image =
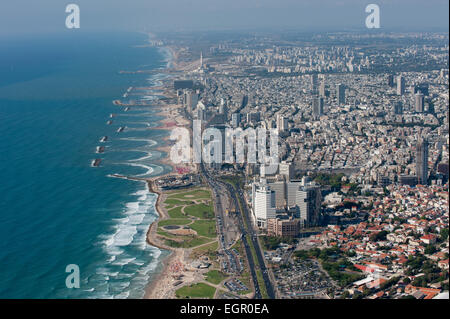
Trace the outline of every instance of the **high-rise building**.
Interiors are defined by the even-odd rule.
[[[285,182],[286,181],[276,181],[274,182],[267,183],[271,190],[275,192],[275,207],[278,208],[284,208],[286,204]]]
[[[323,115],[323,108],[324,104],[323,99],[322,97],[313,97],[313,103],[312,105],[313,117],[316,121],[317,120]]]
[[[293,163],[288,163],[284,161],[280,163],[279,164],[279,174],[285,176],[287,181],[290,181],[294,176],[294,167]]]
[[[416,150],[416,170],[417,180],[418,184],[425,185],[427,185],[428,179],[428,141],[424,138],[420,137],[418,142]]]
[[[394,114],[399,115],[403,114],[403,106],[401,102],[399,101],[395,102],[393,102],[394,104]]]
[[[343,84],[337,84],[336,88],[337,100],[338,104],[341,105],[345,104],[345,88]]]
[[[241,103],[240,108],[244,108],[248,103],[248,97],[247,95],[243,95],[241,101]]]
[[[252,113],[247,113],[247,123],[252,123],[254,124],[260,121],[260,112],[250,112]]]
[[[190,91],[186,91],[184,97],[184,104],[188,112],[192,112],[196,107],[198,102],[198,94],[194,92]]]
[[[176,80],[173,82],[174,90],[192,89],[193,89],[194,85],[194,84],[193,80]]]
[[[254,218],[255,216],[257,226],[263,228],[267,228],[267,220],[271,218],[276,218],[275,199],[275,192],[265,185],[264,185],[256,189],[254,207],[253,205],[254,211]]]
[[[405,84],[404,79],[400,74],[397,78],[397,95],[403,95],[405,91]]]
[[[273,219],[268,219],[267,232],[269,236],[288,237],[295,237],[299,235],[300,227],[300,223],[298,219],[294,219],[286,216],[287,217],[283,218],[278,217]]]
[[[325,97],[326,95],[325,82],[326,81],[322,80],[319,88],[319,94],[321,97]]]
[[[241,122],[241,114],[239,113],[233,113],[232,115],[231,124],[232,122],[232,127],[235,128],[239,127],[239,126]]]
[[[298,211],[301,224],[303,227],[315,226],[319,224],[321,208],[321,196],[320,187],[312,183],[308,183],[304,186],[301,186],[297,192],[296,197],[296,204],[298,208]]]
[[[394,87],[394,76],[391,74],[389,74],[387,80],[389,88],[390,87]]]
[[[399,184],[404,185],[414,186],[417,185],[417,176],[409,175],[400,175],[398,178],[398,180]]]
[[[296,206],[297,201],[297,192],[301,186],[301,182],[297,181],[286,182],[286,206],[288,207],[292,207]]]
[[[415,95],[415,111],[418,113],[423,113],[424,111],[424,94],[420,91],[418,91]]]
[[[277,117],[277,128],[279,132],[284,132],[288,130],[288,119],[284,117],[283,116],[278,114]]]
[[[197,108],[194,113],[194,117],[199,120],[205,121],[206,119],[206,111],[202,108]]]
[[[224,114],[226,119],[227,117],[228,110],[226,102],[222,99],[221,100],[221,101],[219,105],[219,114]]]
[[[318,79],[318,75],[315,73],[311,75],[311,87],[313,92],[316,92],[317,90]]]
[[[381,187],[385,187],[392,183],[391,182],[390,178],[381,174],[378,173],[377,176],[377,184]]]

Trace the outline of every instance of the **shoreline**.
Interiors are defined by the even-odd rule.
[[[177,258],[181,258],[183,254],[182,250],[166,246],[157,237],[156,233],[159,221],[169,218],[168,214],[161,205],[165,201],[165,196],[158,188],[155,184],[155,181],[169,175],[181,175],[177,170],[177,165],[170,160],[169,155],[171,145],[170,140],[170,134],[162,138],[153,149],[165,153],[153,163],[163,165],[163,171],[155,176],[140,178],[115,174],[109,175],[112,177],[145,182],[147,191],[157,196],[155,207],[158,216],[148,227],[146,234],[146,244],[159,249],[169,251],[168,255],[156,258],[158,265],[156,269],[162,269],[159,273],[157,271],[149,273],[150,277],[145,285],[143,298],[145,299],[158,297],[162,295],[160,291],[169,286],[166,282],[169,278],[170,264]],[[156,127],[147,128],[150,130],[169,130],[175,127],[184,127],[188,124],[187,120],[177,111],[181,106],[176,103],[164,101],[175,98],[169,83],[172,76],[169,71],[174,69],[175,61],[177,54],[174,48],[167,46],[162,46],[158,48],[166,63],[164,70],[160,73],[168,75],[165,82],[151,86],[139,88],[149,90],[146,94],[157,95],[161,97],[156,100],[156,103],[147,104],[143,103],[142,106],[153,105],[152,109],[156,110],[156,115],[161,117]],[[131,106],[119,99],[113,101],[113,104],[119,106]],[[148,42],[156,39],[154,35],[148,34]],[[138,102],[133,102],[137,105],[142,105]],[[141,73],[146,71],[137,71]]]
[[[156,180],[168,175],[179,175],[174,164],[168,157],[158,159],[158,163],[169,166],[173,169],[170,172],[146,179],[147,188],[150,193],[156,194],[157,198],[155,205],[155,209],[158,214],[158,218],[153,221],[149,227],[146,234],[146,243],[159,249],[169,251],[168,255],[160,259],[162,267],[159,273],[148,281],[143,298],[144,299],[149,299],[168,298],[172,287],[171,283],[173,279],[170,273],[170,265],[184,259],[184,249],[180,249],[169,247],[160,242],[156,233],[159,222],[170,217],[162,206],[165,199],[165,194],[159,190],[155,184]],[[164,118],[158,121],[159,125],[151,129],[169,130],[174,127],[186,126],[188,123],[185,118],[178,114],[177,110],[180,106],[176,104],[165,104],[157,107],[161,110],[156,114]],[[176,60],[177,54],[174,48],[168,46],[163,48],[170,52],[171,56],[165,69],[176,68]],[[171,147],[170,136],[163,137],[164,142],[155,149],[168,155]],[[163,88],[162,95],[167,97],[168,88]]]
[[[146,235],[146,244],[169,252],[167,256],[157,257],[158,265],[157,270],[161,265],[160,272],[153,272],[147,282],[142,299],[168,299],[175,298],[176,283],[181,277],[188,281],[193,281],[198,280],[198,274],[190,268],[187,260],[192,249],[186,248],[179,248],[169,247],[157,237],[158,222],[170,218],[163,204],[167,195],[163,191],[159,190],[155,182],[160,179],[166,176],[182,176],[187,173],[192,173],[198,170],[194,164],[173,163],[170,158],[170,150],[173,145],[169,134],[163,137],[161,142],[154,149],[165,154],[154,162],[162,165],[171,167],[171,171],[163,172],[156,176],[145,178],[136,178],[116,175],[112,177],[140,180],[146,182],[148,192],[157,195],[155,206],[158,216],[149,226]],[[154,107],[157,111],[156,115],[161,117],[156,127],[148,128],[151,130],[170,130],[177,127],[183,127],[189,129],[190,123],[178,110],[183,107],[175,101],[171,100],[175,97],[168,82],[173,77],[172,72],[181,72],[192,65],[183,65],[179,63],[178,58],[179,53],[175,47],[170,45],[159,47],[159,49],[169,53],[170,56],[164,69],[167,71],[168,77],[162,83],[152,87],[147,87],[152,91],[161,91],[150,93],[162,96]],[[149,34],[149,42],[157,38]],[[113,102],[117,105],[121,104],[120,99]]]

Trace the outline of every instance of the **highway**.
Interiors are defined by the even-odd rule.
[[[262,297],[259,285],[256,274],[256,269],[254,261],[251,250],[247,242],[246,238],[247,234],[246,233],[245,228],[242,223],[242,219],[238,217],[239,223],[239,227],[241,231],[242,236],[242,240],[245,249],[248,262],[250,275],[255,289],[255,299],[262,299]],[[220,182],[211,177],[211,176],[204,167],[203,162],[200,165],[201,174],[202,173],[209,185],[213,190],[214,193],[219,194],[222,187],[226,187],[230,194],[236,208],[236,210],[240,211],[239,204],[234,190],[231,185]],[[219,215],[222,216],[224,212],[218,212]]]
[[[252,223],[250,219],[250,215],[243,194],[242,190],[237,184],[237,193],[231,184],[227,184],[230,192],[232,196],[236,197],[236,192],[240,199],[243,209],[242,215],[246,220],[246,224],[248,225],[249,237],[251,240],[255,249],[256,257],[260,266],[261,272],[268,296],[271,299],[275,299],[275,295],[273,287],[269,277],[268,271],[265,265],[264,258],[258,241],[257,234],[252,226]]]

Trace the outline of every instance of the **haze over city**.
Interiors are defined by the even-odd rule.
[[[273,29],[294,28],[303,31],[339,31],[363,28],[366,15],[364,9],[370,3],[379,4],[381,12],[381,24],[384,30],[419,31],[448,29],[448,13],[449,3],[445,0],[383,0],[375,2],[356,0],[337,1],[329,0],[314,1],[310,0],[250,0],[246,1],[234,0],[223,1],[217,0],[133,0],[125,2],[120,0],[82,0],[70,2],[64,2],[57,0],[44,0],[38,1],[19,0],[15,1],[4,1],[0,6],[0,34],[7,34],[46,32],[58,32],[64,30],[65,6],[70,3],[76,3],[81,9],[82,31],[117,30],[158,32],[169,31],[263,29]]]

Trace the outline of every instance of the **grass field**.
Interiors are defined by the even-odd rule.
[[[213,298],[216,290],[215,288],[207,284],[203,283],[199,283],[189,286],[182,287],[176,291],[176,297],[184,299],[189,298],[209,298],[209,299]]]
[[[207,281],[213,284],[217,284],[216,285],[223,281],[224,279],[228,277],[228,276],[221,272],[217,270],[211,270],[205,274],[206,280]]]
[[[212,240],[204,237],[200,237],[180,236],[176,236],[178,239],[182,239],[182,241],[178,241],[167,239],[165,240],[165,244],[168,246],[176,248],[191,248],[208,243],[208,242]]]
[[[216,236],[216,232],[215,221],[213,220],[196,220],[195,222],[189,225],[189,227],[196,231],[198,235],[207,237],[211,238],[215,238]]]
[[[180,200],[176,199],[168,198],[164,201],[165,204],[174,205],[181,205],[192,204],[195,202],[189,201]]]
[[[176,225],[184,225],[188,224],[193,221],[189,219],[174,219],[170,218],[172,219],[163,220],[158,223],[159,226]]]
[[[157,231],[158,235],[165,237],[163,240],[167,246],[178,248],[192,248],[212,241],[217,235],[216,233],[214,209],[212,205],[211,192],[208,190],[198,188],[171,192],[167,193],[167,197],[164,203],[166,208],[171,207],[167,211],[170,218],[159,222]],[[196,232],[196,235],[178,235],[167,232],[163,227],[168,225],[181,226],[186,225]]]
[[[214,252],[218,249],[218,242],[216,241],[210,244],[197,248],[192,252],[196,253],[203,254],[205,253]]]
[[[211,197],[211,193],[209,190],[199,189],[195,189],[197,190],[183,191],[172,193],[168,195],[168,199],[190,200],[210,199]]]
[[[209,219],[214,218],[214,210],[211,204],[210,205],[206,205],[202,203],[200,204],[193,205],[187,206],[185,207],[184,212],[189,215],[192,216],[202,219]]]
[[[161,230],[159,230],[158,229],[157,234],[168,238],[172,238],[175,239],[176,237],[176,236]]]
[[[167,211],[170,217],[170,218],[177,219],[177,218],[182,219],[187,217],[181,212],[181,206],[177,206],[179,207],[175,207],[171,209],[170,209]]]

